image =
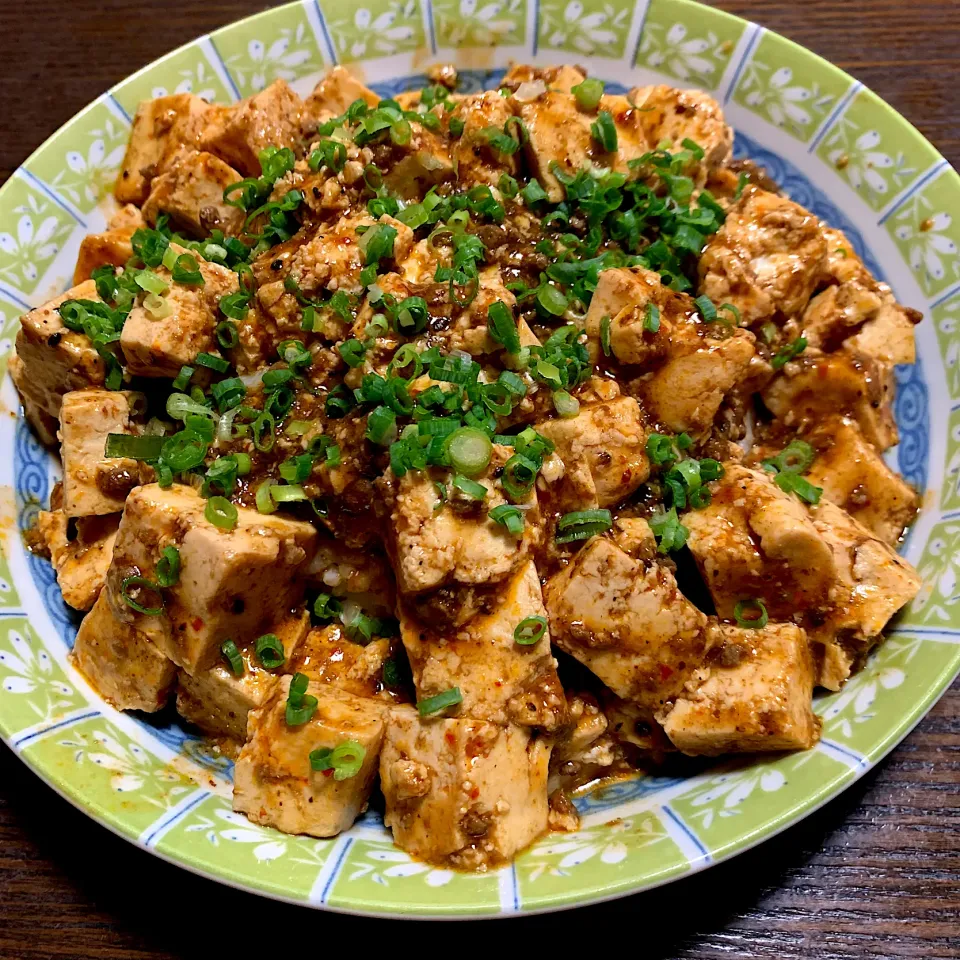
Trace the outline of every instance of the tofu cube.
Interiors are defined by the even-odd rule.
[[[580,109],[574,94],[548,91],[534,99],[517,105],[519,115],[524,121],[530,136],[525,147],[531,169],[546,191],[551,203],[561,202],[565,195],[565,190],[551,169],[555,164],[569,177],[592,165],[603,166],[626,174],[629,170],[628,161],[642,156],[654,146],[648,139],[642,120],[643,114],[632,106],[625,96],[604,95],[596,112]],[[599,110],[611,113],[617,131],[618,149],[609,155],[591,133],[591,125],[596,121]]]
[[[748,331],[736,328],[728,335],[720,335],[711,328],[718,325],[698,322],[677,323],[670,333],[666,359],[648,378],[641,378],[631,386],[646,411],[674,433],[685,432],[696,438],[704,437],[711,429],[720,407],[728,393],[744,380],[755,353],[755,337]]]
[[[525,64],[513,64],[504,76],[501,82],[501,86],[515,91],[522,83],[531,83],[539,80],[543,82],[548,89],[569,94],[574,86],[579,85],[586,78],[584,73],[576,67],[568,65],[541,67]]]
[[[667,149],[676,152],[682,149],[682,141],[689,138],[704,151],[704,157],[691,172],[698,183],[703,184],[708,174],[730,158],[733,140],[733,131],[726,123],[720,105],[707,94],[697,90],[683,90],[665,85],[632,88],[627,97],[636,107],[649,142],[657,145],[668,142]]]
[[[262,91],[218,112],[204,128],[200,141],[200,148],[216,155],[238,170],[246,177],[257,177],[262,173],[258,153],[269,146],[296,148],[299,146],[303,102],[283,79],[278,79]]]
[[[576,553],[571,563],[547,582],[544,592],[553,643],[592,670],[618,697],[655,709],[677,694],[698,672],[708,649],[705,616],[682,595],[670,570],[658,563],[633,558],[610,541],[596,536]]]
[[[349,546],[339,539],[325,538],[318,539],[316,552],[303,573],[316,587],[339,597],[348,596],[355,598],[364,611],[377,616],[392,616],[395,608],[395,584],[392,570],[386,557],[381,553]]]
[[[104,385],[105,365],[88,338],[82,333],[71,331],[62,322],[57,308],[68,300],[99,300],[94,282],[89,279],[23,316],[16,340],[17,363],[11,365],[11,374],[25,404],[53,419],[59,419],[62,397],[66,392]]]
[[[368,88],[346,68],[338,65],[329,70],[303,102],[303,122],[305,130],[315,130],[320,123],[345,113],[349,106],[358,99],[362,99],[369,107],[375,107],[379,102],[379,96]]]
[[[639,405],[632,397],[621,396],[612,401],[582,405],[578,416],[567,419],[557,418],[537,424],[536,430],[555,444],[556,451],[564,463],[565,477],[582,474],[582,484],[585,493],[584,502],[601,507],[613,506],[636,491],[649,477],[650,467],[645,448],[649,430],[643,422]]]
[[[919,507],[919,495],[900,476],[890,469],[873,446],[867,442],[854,421],[848,418],[835,416],[813,427],[803,438],[816,449],[816,456],[805,476],[810,482],[822,488],[823,496],[843,509],[891,547],[898,543],[906,526],[912,522]]]
[[[189,93],[179,93],[142,101],[136,111],[126,152],[115,187],[115,195],[118,202],[142,205],[147,198],[152,180],[160,171],[166,159],[183,146],[195,146],[208,117],[217,110],[201,98]]]
[[[845,347],[826,355],[802,355],[787,365],[761,392],[762,401],[778,420],[786,426],[798,430],[809,424],[814,424],[836,414],[841,414],[855,421],[865,439],[881,453],[897,442],[898,434],[892,408],[895,387],[892,369],[863,354],[857,354]]]
[[[149,224],[155,225],[160,214],[167,213],[176,227],[190,235],[202,238],[209,236],[212,230],[219,229],[228,235],[238,235],[243,228],[245,216],[243,211],[224,202],[223,195],[225,189],[243,179],[242,175],[222,160],[208,152],[184,151],[167,169],[152,181],[149,195],[143,206],[143,216]]]
[[[366,807],[377,773],[379,756],[384,737],[386,705],[310,682],[306,694],[317,698],[317,708],[310,720],[298,726],[287,725],[285,713],[291,677],[281,679],[266,703],[249,714],[247,739],[234,768],[234,809],[247,815],[255,823],[271,826],[285,833],[330,837],[348,829]],[[309,758],[312,751],[323,748],[333,749],[349,740],[362,746],[364,754],[360,770],[351,778],[337,780],[333,770],[314,771]]]
[[[862,662],[894,614],[916,596],[921,586],[921,579],[916,570],[859,522],[833,503],[822,499],[820,504],[810,510],[814,526],[833,551],[837,579],[831,595],[832,604],[825,616],[819,617],[807,627],[818,665],[818,684],[836,690],[853,669]]]
[[[413,124],[410,141],[402,149],[402,153],[388,169],[384,177],[384,183],[393,192],[407,200],[416,200],[432,187],[455,176],[450,149],[445,140],[419,124]]]
[[[143,394],[130,391],[84,390],[65,394],[62,401],[60,435],[63,466],[63,510],[67,517],[74,517],[120,513],[129,490],[139,483],[138,463],[125,458],[106,458],[104,452],[108,435],[112,433],[134,434],[134,422],[146,409],[146,399]]]
[[[730,303],[737,307],[743,320],[750,326],[770,320],[780,323],[800,315],[823,276],[827,254],[827,245],[818,219],[798,204],[755,186],[749,186],[728,214],[723,225],[707,244],[699,261],[699,292],[707,294],[715,304]]]
[[[175,685],[177,673],[175,666],[146,635],[131,625],[116,619],[105,593],[101,595],[81,623],[70,658],[72,663],[85,677],[98,694],[118,709],[154,712],[161,710],[167,703]]]
[[[819,740],[820,720],[813,714],[811,703],[814,682],[813,665],[805,631],[794,624],[769,622],[762,630],[721,625],[711,627],[718,635],[709,677],[695,692],[682,694],[662,719],[665,732],[676,747],[686,754],[712,756],[733,752],[744,753],[808,749]]]
[[[830,592],[837,575],[832,548],[818,530],[808,509],[799,499],[775,486],[768,473],[728,463],[723,476],[712,485],[712,502],[704,508],[685,512],[682,520],[689,530],[688,544],[712,596],[719,618],[732,621],[738,601],[755,598],[763,600],[771,620],[792,620],[798,610],[823,610],[829,603]]]
[[[272,670],[264,667],[256,655],[254,641],[249,641],[238,648],[243,662],[243,674],[236,676],[228,664],[219,663],[192,676],[184,670],[179,671],[176,707],[181,716],[201,729],[208,736],[229,738],[243,743],[246,738],[248,712],[263,705],[279,679],[279,670],[287,670],[287,665]],[[287,618],[271,630],[282,643],[287,664],[292,661],[309,628],[309,614],[305,613]]]
[[[153,271],[170,285],[165,297],[172,311],[163,319],[154,319],[140,303],[132,308],[124,324],[120,338],[120,345],[129,373],[152,378],[175,378],[182,366],[192,364],[200,352],[217,353],[215,328],[219,320],[217,311],[220,298],[238,290],[238,275],[230,269],[197,257],[198,267],[204,281],[202,286],[173,282],[170,272],[161,266]]]
[[[694,320],[696,316],[696,306],[689,296],[671,290],[662,284],[659,274],[639,267],[631,268],[613,268],[602,271],[587,313],[585,324],[591,357],[595,363],[601,361],[601,331],[604,318],[609,318],[610,353],[621,363],[641,366],[646,369],[665,358],[668,349],[670,334],[677,322]],[[659,311],[660,325],[657,331],[646,330],[647,307],[652,304]]]
[[[390,638],[380,638],[365,644],[356,643],[346,637],[345,631],[339,623],[310,630],[290,664],[289,671],[304,673],[312,681],[361,697],[378,697],[382,699],[393,699],[383,684],[383,665],[391,658],[392,646]]]
[[[166,489],[150,484],[136,488],[127,499],[107,581],[111,603],[118,616],[142,630],[179,666],[193,675],[220,662],[220,644],[229,637],[240,646],[263,634],[299,602],[304,587],[299,575],[315,548],[316,530],[308,523],[259,513],[254,509],[239,506],[237,526],[224,531],[204,519],[205,500],[193,489],[179,484]],[[157,617],[137,612],[123,599],[122,584],[127,577],[138,575],[152,578],[164,547],[173,545],[180,551],[181,569],[178,584],[163,590],[164,612]],[[146,597],[143,606],[156,605],[155,597]]]
[[[138,208],[129,203],[119,211],[111,220],[106,231],[96,234],[86,234],[81,242],[74,273],[73,284],[77,285],[90,278],[94,269],[104,265],[110,265],[120,268],[133,256],[131,237],[137,229],[144,226],[145,222]]]
[[[535,488],[523,504],[525,520],[523,532],[517,537],[487,517],[490,509],[508,502],[495,475],[513,453],[512,449],[495,445],[490,464],[477,480],[489,490],[482,503],[464,504],[451,500],[441,501],[436,484],[451,480],[446,470],[411,471],[396,481],[388,543],[400,592],[406,594],[422,593],[448,584],[477,585],[500,582],[513,574],[526,560],[537,537],[539,514]]]
[[[39,511],[37,529],[46,546],[64,601],[73,608],[85,611],[93,607],[104,585],[111,560],[120,520],[119,514],[78,518],[76,522],[76,532],[74,538],[69,538],[69,519],[62,509]]]
[[[440,867],[475,871],[503,865],[545,831],[548,817],[547,788],[550,743],[520,727],[499,725],[471,718],[423,719],[412,706],[391,707],[380,765],[381,786],[386,802],[385,824],[392,829],[395,843],[416,858]]]
[[[497,186],[500,176],[505,173],[515,175],[519,167],[518,155],[503,154],[492,147],[485,132],[492,127],[502,131],[508,120],[514,115],[507,100],[496,91],[487,91],[467,96],[457,104],[453,116],[460,119],[464,125],[462,135],[454,142],[453,153],[459,181]]]
[[[459,709],[463,715],[503,724],[511,722],[524,726],[538,726],[550,731],[556,731],[564,722],[566,703],[551,651],[548,630],[533,644],[517,644],[514,634],[517,625],[528,617],[545,617],[540,584],[533,561],[529,560],[487,600],[486,607],[459,626],[442,627],[414,614],[408,607],[400,606],[401,636],[412,668],[418,700],[423,700],[457,686],[463,698]]]

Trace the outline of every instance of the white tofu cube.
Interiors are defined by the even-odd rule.
[[[576,553],[571,563],[547,582],[544,592],[553,641],[559,648],[579,660],[620,697],[654,709],[677,694],[687,681],[696,676],[709,646],[705,635],[706,617],[682,595],[670,570],[656,562],[634,559],[608,540],[596,536]]]
[[[207,120],[218,110],[199,97],[189,93],[179,93],[142,101],[137,108],[126,152],[115,187],[115,195],[118,202],[142,205],[147,198],[152,180],[160,171],[167,159],[183,147],[195,147]]]
[[[631,495],[649,476],[650,466],[645,449],[648,430],[642,420],[640,406],[632,397],[622,396],[611,401],[582,405],[578,416],[569,419],[557,418],[537,424],[537,431],[555,444],[556,452],[563,461],[565,478],[577,477],[584,492],[584,506],[611,507]]]
[[[289,833],[328,838],[349,828],[366,806],[376,777],[385,724],[386,706],[377,700],[361,698],[310,682],[306,694],[317,698],[317,709],[306,723],[291,727],[284,719],[291,678],[287,675],[280,680],[267,702],[249,715],[247,744],[242,749],[234,771],[234,809],[247,815],[251,821]],[[348,740],[360,745],[365,753],[359,771],[350,778],[337,780],[333,770],[312,770],[310,752],[323,748],[334,749]]]
[[[104,585],[111,560],[120,520],[119,514],[78,518],[76,522],[76,533],[72,540],[68,538],[69,520],[61,508],[50,511],[39,511],[37,529],[44,542],[57,576],[58,585],[66,603],[78,610],[89,610],[94,604]]]
[[[242,231],[245,215],[243,211],[225,203],[223,197],[225,189],[243,179],[242,175],[226,163],[208,152],[184,152],[152,181],[150,193],[143,206],[143,216],[149,224],[155,225],[160,214],[167,213],[176,228],[196,237],[207,237],[213,229],[219,229],[228,235],[237,235]]]
[[[528,617],[546,617],[539,580],[533,560],[529,560],[486,601],[485,607],[461,625],[442,626],[415,615],[406,607],[400,606],[401,635],[413,672],[418,700],[426,699],[457,686],[463,698],[460,710],[463,715],[503,724],[508,722],[555,731],[564,723],[566,703],[551,651],[548,630],[533,644],[517,644],[514,634],[516,627]]]
[[[722,625],[710,628],[718,636],[712,652],[709,678],[692,693],[684,693],[661,716],[664,729],[674,745],[687,754],[713,756],[733,752],[745,753],[807,749],[819,739],[820,720],[813,713],[811,703],[814,682],[813,665],[805,632],[794,624],[770,622],[762,630]]]
[[[128,391],[84,390],[66,393],[62,400],[60,435],[63,466],[63,511],[69,517],[75,517],[119,513],[130,490],[139,483],[138,462],[123,458],[108,458],[103,455],[108,434],[133,434],[135,422],[147,408],[144,394]]]
[[[288,617],[268,632],[274,633],[283,645],[286,663],[277,669],[265,669],[256,654],[254,641],[249,641],[238,648],[243,662],[243,673],[237,677],[227,663],[219,663],[192,676],[184,670],[179,671],[176,707],[180,715],[197,726],[208,736],[229,738],[243,743],[246,738],[248,712],[262,706],[278,681],[282,670],[287,671],[309,628],[309,614]]]
[[[73,284],[77,285],[90,278],[94,269],[107,264],[120,268],[133,256],[131,238],[134,232],[145,224],[139,209],[131,204],[127,204],[109,222],[107,230],[100,233],[85,235],[81,241],[74,273]]]
[[[546,831],[548,811],[547,788],[550,742],[532,737],[526,729],[471,719],[422,719],[412,706],[391,707],[380,765],[381,785],[386,802],[385,824],[392,829],[395,842],[414,857],[438,866],[464,870],[483,870],[502,865]]]
[[[58,419],[63,395],[70,391],[104,386],[105,365],[88,338],[82,333],[69,330],[62,321],[57,308],[67,300],[98,300],[95,282],[87,280],[23,316],[16,340],[17,363],[11,366],[11,373],[22,398],[51,418]]]
[[[156,712],[165,706],[174,688],[177,672],[175,666],[144,633],[115,617],[105,594],[101,595],[81,624],[70,659],[102,697],[118,709]]]
[[[239,506],[237,524],[233,530],[222,530],[204,519],[205,500],[193,489],[179,484],[166,489],[150,484],[136,488],[127,499],[106,583],[115,613],[148,634],[177,665],[194,674],[220,662],[220,644],[228,637],[240,646],[271,629],[302,597],[303,583],[299,575],[315,548],[316,530],[309,524]],[[175,546],[180,552],[181,566],[178,584],[163,590],[164,611],[154,617],[134,610],[123,599],[122,584],[130,575],[151,578],[166,546]],[[157,598],[148,595],[140,605],[152,608]]]
[[[299,146],[303,102],[283,79],[277,79],[264,90],[214,114],[204,128],[200,141],[201,149],[213,153],[248,177],[258,177],[261,173],[259,153],[268,146],[295,148]]]
[[[222,297],[238,290],[237,274],[226,267],[195,257],[204,282],[201,286],[173,282],[169,271],[160,266],[153,271],[170,285],[164,297],[172,309],[168,316],[155,320],[140,303],[132,308],[124,324],[119,341],[129,373],[154,378],[175,378],[183,365],[193,364],[199,352],[218,353],[215,328],[219,321],[218,306]]]

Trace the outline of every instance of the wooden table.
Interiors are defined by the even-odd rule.
[[[556,924],[574,930],[615,937],[621,951],[631,941],[645,958],[873,958],[960,958],[960,685],[954,686],[916,731],[877,769],[817,814],[747,855],[661,890],[563,917],[530,918],[471,929],[503,946],[519,934],[539,934],[527,943],[554,944]],[[381,922],[317,914],[229,890],[148,856],[94,824],[47,788],[4,748],[0,748],[0,958],[169,958],[225,956],[238,959],[282,951],[376,949],[385,931]],[[0,146],[0,181],[39,143],[101,91],[171,48],[262,7],[242,0],[70,2],[39,0],[9,2],[4,16],[6,90]],[[853,73],[916,124],[956,166],[960,158],[957,0],[723,0],[714,4],[783,33]],[[425,955],[459,948],[463,930],[440,926],[428,932],[404,928],[405,943]]]

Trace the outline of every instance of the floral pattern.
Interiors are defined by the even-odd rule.
[[[811,133],[816,124],[824,118],[828,109],[834,102],[833,96],[822,91],[818,83],[805,86],[794,81],[793,70],[788,66],[775,67],[755,60],[747,67],[742,85],[746,105],[764,112],[776,126],[787,128],[799,135]]]
[[[49,184],[80,209],[86,211],[92,208],[111,191],[124,155],[129,131],[126,125],[108,117],[103,126],[89,130],[90,141],[86,151],[74,150],[68,151],[65,156],[66,167]]]
[[[852,117],[842,116],[825,140],[826,156],[830,163],[843,172],[855,189],[864,193],[877,205],[902,186],[917,172],[915,167],[909,166],[902,151],[896,151],[892,154],[884,151],[880,132],[875,129],[863,130]]]
[[[633,8],[631,4],[626,6],[595,0],[549,0],[541,4],[539,36],[540,43],[545,47],[590,56],[618,57],[623,54]]]
[[[941,507],[946,510],[955,510],[960,509],[960,403],[951,410],[948,426],[948,450],[944,481],[941,496]],[[954,351],[954,375],[956,372],[956,351]],[[954,340],[955,345],[960,341]]]
[[[346,875],[349,881],[353,881],[368,878],[374,883],[388,887],[392,881],[418,877],[429,887],[443,887],[450,883],[457,875],[454,871],[437,868],[415,860],[406,853],[390,844],[381,847],[370,845],[364,853],[364,859],[353,865]]]
[[[258,863],[271,862],[287,855],[291,847],[295,845],[296,852],[290,855],[292,862],[322,865],[325,858],[324,854],[330,845],[329,841],[299,842],[273,831],[266,830],[251,823],[244,815],[222,808],[214,811],[211,816],[199,815],[184,829],[188,833],[201,833],[212,846],[217,847],[223,842],[250,845],[252,855]]]
[[[960,294],[949,299],[931,311],[931,320],[935,326],[942,353],[949,392],[954,398],[960,398]]]
[[[16,199],[7,209],[10,213],[0,224],[0,279],[28,295],[36,290],[45,272],[52,264],[69,238],[76,224],[66,212],[40,192],[22,181],[14,180],[8,186]]]
[[[423,27],[417,0],[389,0],[385,2],[368,0],[365,4],[354,9],[351,16],[327,21],[338,57],[345,61],[353,61],[365,58],[389,56],[421,46],[423,42]],[[337,5],[335,10],[347,9]]]
[[[920,591],[910,605],[904,618],[905,628],[914,625],[956,628],[958,619],[957,605],[960,601],[960,520],[939,523],[932,530],[923,555],[917,567],[922,583]]]
[[[68,712],[85,706],[86,702],[74,687],[69,684],[63,672],[40,642],[26,622],[15,621],[8,626],[4,639],[0,643],[0,688],[8,701],[16,700],[18,722],[23,726],[35,726],[56,720]],[[11,586],[4,580],[3,585],[9,591]]]
[[[242,96],[247,96],[260,92],[277,79],[293,82],[300,77],[322,69],[323,62],[313,31],[304,16],[298,11],[298,21],[292,24],[286,16],[282,26],[278,24],[272,30],[265,21],[260,29],[251,32],[249,36],[239,37],[228,29],[222,37],[215,35],[214,39],[224,59],[224,63]],[[278,17],[288,11],[275,11]]]
[[[957,238],[958,226],[954,212],[939,206],[937,191],[925,189],[917,192],[897,209],[888,224],[898,245],[904,250],[908,262],[926,293],[930,295],[960,278],[960,251]]]
[[[692,36],[686,24],[676,23],[670,26],[650,24],[645,31],[639,50],[637,62],[656,70],[666,72],[684,82],[695,82],[715,89],[733,49],[733,45],[730,40],[721,40],[714,32],[708,31],[704,34]]]
[[[516,45],[524,43],[525,9],[525,0],[448,0],[434,0],[433,7],[437,33],[438,45],[442,47],[483,47],[501,45]]]
[[[158,764],[157,759],[136,742],[125,737],[109,725],[87,732],[73,731],[65,738],[58,741],[59,745],[70,749],[76,764],[91,763],[109,772],[109,788],[117,793],[141,793],[143,801],[167,811],[181,801],[184,795],[196,787],[192,779],[169,766]]]

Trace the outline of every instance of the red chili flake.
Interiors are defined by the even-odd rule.
[[[197,617],[191,622],[191,626],[194,631],[199,631],[204,627],[204,622],[201,618]]]
[[[322,771],[323,775],[327,777],[331,776],[334,772],[333,768],[329,768]]]
[[[479,799],[480,793],[479,787],[475,787],[471,792],[470,797],[473,800]]]
[[[659,664],[660,681],[664,681],[671,676],[674,672],[672,668],[665,664]]]
[[[829,372],[829,365],[825,363],[820,363],[817,368],[817,375],[819,379],[827,379]]]
[[[456,742],[456,737],[452,731],[447,731],[444,736],[447,743],[452,746],[455,746]]]

